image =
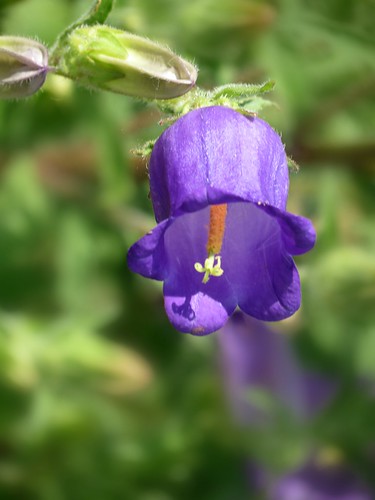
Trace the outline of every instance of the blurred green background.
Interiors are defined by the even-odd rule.
[[[246,467],[253,461],[277,476],[302,464],[314,449],[335,449],[368,485],[374,488],[375,404],[375,66],[375,0],[118,0],[108,23],[164,43],[200,67],[199,85],[204,88],[234,82],[260,82],[272,77],[278,86],[272,96],[278,106],[261,113],[282,135],[288,153],[300,164],[300,172],[291,174],[289,210],[313,219],[319,237],[315,250],[297,259],[303,286],[303,307],[293,318],[272,326],[289,340],[301,365],[337,382],[339,389],[333,401],[313,419],[293,424],[275,414],[274,423],[258,440],[259,430],[236,424],[224,393],[219,348],[215,334],[201,339],[175,332],[165,316],[160,285],[131,274],[126,265],[126,249],[155,224],[148,195],[146,165],[129,151],[161,133],[158,110],[126,97],[88,91],[51,74],[41,92],[27,100],[0,102],[0,499],[30,500],[128,500],[237,500],[268,497],[254,492]],[[61,30],[90,7],[90,0],[0,0],[0,33],[29,36],[51,46]]]

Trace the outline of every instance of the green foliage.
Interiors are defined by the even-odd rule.
[[[163,113],[170,116],[169,121],[175,120],[193,109],[210,106],[225,106],[246,114],[256,114],[264,107],[273,103],[261,97],[262,94],[272,91],[274,87],[274,82],[268,81],[261,84],[229,84],[214,88],[212,91],[205,91],[198,88],[194,89],[178,99],[167,100],[156,103]]]

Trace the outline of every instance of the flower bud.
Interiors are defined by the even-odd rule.
[[[25,38],[8,36],[0,36],[0,98],[20,98],[29,96],[37,92],[44,83],[48,69],[48,53],[46,48],[41,44],[33,40]]]
[[[70,34],[67,45],[60,56],[56,71],[69,77],[86,86],[96,89],[101,89],[142,98],[163,99],[173,98],[184,94],[194,85],[197,77],[197,70],[193,65],[181,58],[165,47],[139,36],[106,26],[97,25],[90,27],[79,27]]]

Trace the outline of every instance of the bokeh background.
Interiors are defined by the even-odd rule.
[[[41,92],[27,100],[0,102],[0,499],[31,500],[148,500],[339,499],[354,487],[366,492],[364,498],[375,498],[375,36],[375,1],[365,0],[118,0],[109,23],[164,43],[200,66],[199,86],[206,88],[232,82],[261,82],[272,77],[277,85],[272,97],[278,105],[261,113],[282,135],[288,153],[300,166],[300,172],[291,174],[289,210],[313,219],[319,237],[314,251],[297,259],[303,286],[303,306],[294,318],[266,326],[238,316],[222,331],[202,339],[174,332],[164,313],[160,284],[129,273],[126,263],[126,249],[154,224],[148,192],[146,164],[129,151],[161,133],[157,109],[123,96],[88,91],[51,74]],[[90,7],[90,0],[0,0],[0,33],[29,36],[51,46],[61,30]],[[331,496],[308,496],[307,488],[326,489]]]

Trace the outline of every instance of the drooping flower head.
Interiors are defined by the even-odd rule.
[[[185,115],[163,133],[154,146],[149,166],[152,203],[158,225],[129,249],[128,264],[132,270],[146,277],[164,281],[165,309],[171,322],[178,331],[204,335],[220,329],[238,305],[247,314],[261,320],[274,321],[291,316],[300,306],[300,285],[298,272],[291,256],[304,253],[314,247],[315,233],[310,220],[285,212],[289,185],[287,160],[281,138],[267,123],[258,118],[246,117],[228,108],[215,106],[195,110]]]

